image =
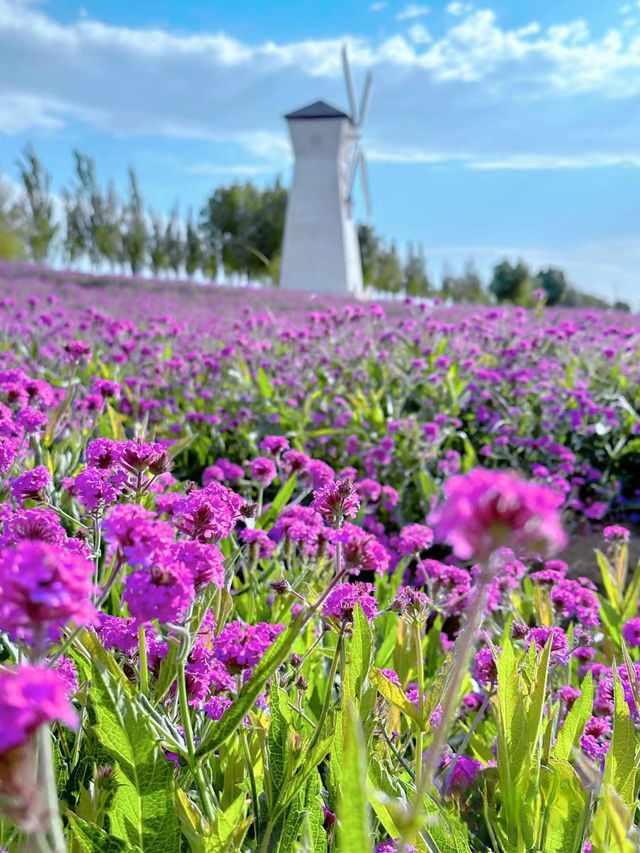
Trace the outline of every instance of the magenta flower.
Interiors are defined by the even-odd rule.
[[[625,527],[618,525],[612,525],[604,528],[603,533],[604,539],[608,542],[615,544],[624,544],[629,542],[630,536],[630,531]]]
[[[249,470],[251,479],[257,483],[262,487],[268,486],[277,477],[277,471],[273,460],[265,457],[257,457],[251,461]]]
[[[56,721],[63,723],[72,728],[77,728],[77,719],[67,696],[68,687],[61,675],[54,670],[23,663],[20,667],[0,670],[0,754],[23,744],[40,726]]]
[[[13,548],[8,548],[0,553],[0,630],[6,631],[12,639],[20,639],[30,643],[55,638],[61,628],[70,623],[76,626],[83,626],[94,622],[96,613],[90,599],[94,589],[92,581],[93,564],[80,554],[71,552],[60,545],[34,541],[21,541]]]
[[[360,500],[356,491],[353,480],[349,478],[343,478],[330,483],[315,491],[311,507],[323,516],[328,523],[335,526],[339,526],[344,518],[353,518],[357,515],[360,504]]]
[[[374,596],[374,584],[358,582],[353,584],[349,583],[339,584],[330,592],[323,604],[322,609],[323,616],[328,617],[333,616],[345,624],[353,620],[353,614],[356,604],[360,604],[366,618],[371,621],[377,616],[378,612],[377,602]]]
[[[216,657],[225,664],[230,673],[237,674],[253,668],[285,626],[280,624],[262,623],[255,625],[249,625],[236,621],[228,623],[214,641],[214,649]]]
[[[225,558],[221,551],[213,544],[205,544],[195,541],[177,542],[172,549],[177,560],[183,563],[189,571],[196,591],[211,583],[220,588],[224,587],[225,568],[224,564]]]
[[[640,646],[640,617],[635,617],[625,623],[622,628],[622,635],[626,644],[631,648]]]
[[[193,581],[188,569],[179,563],[173,565],[156,563],[149,569],[141,569],[133,573],[126,579],[123,600],[127,604],[131,615],[138,625],[156,619],[162,624],[180,621],[185,615],[195,596]]]
[[[179,529],[191,538],[204,542],[212,541],[216,542],[230,534],[240,517],[240,511],[244,503],[243,498],[228,488],[216,482],[212,482],[203,489],[193,491],[175,505],[174,513]]]
[[[482,687],[489,685],[495,685],[497,680],[497,669],[492,650],[487,647],[480,649],[475,656],[472,671],[473,677],[477,683]]]
[[[447,780],[446,793],[460,792],[461,793],[469,789],[476,781],[478,775],[483,768],[482,763],[476,759],[461,755],[455,761],[455,766],[450,776]]]
[[[461,559],[487,560],[493,551],[501,547],[523,548],[548,554],[565,547],[567,539],[560,522],[560,507],[563,499],[549,487],[524,480],[514,473],[476,468],[467,474],[451,477],[444,485],[444,500],[431,516],[430,521],[434,526],[437,538],[451,545],[456,555]]]
[[[11,484],[11,492],[16,502],[22,505],[25,500],[43,500],[45,489],[51,485],[51,475],[46,467],[41,465],[24,472],[13,480]]]
[[[266,436],[260,443],[259,448],[276,456],[290,448],[289,441],[283,436],[273,436]]]
[[[403,556],[407,555],[416,554],[429,548],[433,542],[433,531],[429,527],[419,524],[411,524],[402,528],[398,537],[395,538],[392,543],[394,548]]]

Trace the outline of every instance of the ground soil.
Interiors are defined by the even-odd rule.
[[[571,536],[567,549],[559,557],[567,562],[569,566],[569,577],[586,576],[601,586],[601,577],[594,553],[596,549],[603,550],[604,543],[601,532],[576,532]],[[629,544],[629,564],[631,570],[636,564],[640,559],[640,530],[635,528],[632,532]]]

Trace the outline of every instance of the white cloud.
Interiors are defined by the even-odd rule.
[[[417,45],[425,45],[429,43],[433,40],[431,35],[426,27],[421,23],[416,23],[411,26],[408,31],[408,34],[412,42]]]
[[[397,21],[412,20],[430,14],[430,6],[422,5],[415,3],[409,3],[395,16]]]
[[[473,160],[468,164],[471,168],[482,170],[549,170],[582,169],[617,167],[640,167],[640,150],[636,153],[576,153],[568,155],[540,154],[527,154],[507,155],[499,159],[489,160]]]
[[[0,0],[0,127],[4,133],[55,134],[75,121],[112,137],[147,136],[206,141],[225,147],[221,163],[232,162],[234,150],[239,166],[282,168],[291,156],[282,114],[320,96],[343,107],[345,102],[339,47],[346,40],[358,83],[365,69],[374,69],[375,89],[368,126],[377,142],[369,156],[381,162],[414,163],[462,162],[477,169],[578,168],[635,164],[633,146],[640,135],[640,122],[627,100],[640,95],[640,39],[614,29],[596,38],[583,20],[571,21],[542,31],[534,20],[513,30],[501,25],[493,11],[486,8],[456,17],[439,37],[432,37],[421,21],[411,21],[407,35],[395,34],[379,39],[352,36],[300,41],[246,43],[221,32],[189,34],[112,25],[86,17],[60,24],[41,7]],[[413,3],[403,9],[425,9]]]
[[[380,11],[388,7],[388,2],[384,2],[384,0],[379,0],[370,4],[369,9],[375,12]]]
[[[450,2],[446,7],[445,11],[451,15],[456,16],[460,16],[466,14],[472,10],[472,6],[470,3],[458,2],[458,0],[454,0],[454,2]]]

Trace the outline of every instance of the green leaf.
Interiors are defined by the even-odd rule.
[[[552,751],[552,758],[559,760],[568,760],[571,756],[573,748],[579,746],[580,738],[584,730],[584,726],[591,716],[593,707],[593,681],[591,672],[589,672],[582,682],[580,697],[576,700],[568,713],[563,725],[559,732],[555,745]]]
[[[160,749],[156,736],[147,719],[141,712],[135,701],[99,662],[92,666],[92,686],[90,696],[96,718],[94,732],[103,746],[117,761],[116,780],[118,784],[109,812],[112,834],[143,851],[179,853],[181,846],[181,834],[174,807],[174,784],[172,767]]]
[[[364,682],[371,666],[372,661],[374,641],[371,626],[364,614],[361,605],[357,604],[354,609],[353,620],[353,630],[345,667],[343,694],[344,698],[351,697],[359,701],[362,691]]]
[[[295,489],[296,483],[296,474],[294,473],[281,487],[268,508],[256,521],[255,526],[260,529],[264,529],[272,525],[275,521],[283,507],[287,504]]]
[[[581,782],[576,772],[567,761],[552,758],[547,767],[543,768],[541,776],[541,788],[543,792],[546,807],[541,822],[543,833],[540,848],[543,853],[581,853],[590,813],[590,795]]]
[[[621,599],[622,591],[615,582],[613,570],[606,556],[600,550],[596,549],[595,551],[597,563],[599,567],[604,588],[606,592],[608,600],[614,609],[619,613],[621,608]]]
[[[305,620],[306,616],[303,610],[289,628],[281,633],[269,648],[254,669],[251,677],[244,685],[233,704],[225,713],[220,721],[212,726],[210,732],[199,745],[196,753],[199,758],[216,748],[235,732],[246,714],[254,704],[258,696],[262,691],[268,679],[285,659],[297,638]]]
[[[288,762],[288,734],[290,727],[290,721],[283,712],[283,705],[286,709],[287,699],[287,694],[278,687],[276,679],[273,679],[271,684],[270,721],[267,737],[268,769],[268,781],[272,789],[272,796],[274,803],[277,799],[285,781]]]
[[[338,850],[365,853],[372,850],[372,839],[370,830],[366,788],[367,773],[366,760],[366,753],[361,732],[358,714],[353,702],[348,701],[345,708],[346,722],[344,730],[342,784],[337,816],[338,822]]]
[[[603,779],[604,783],[612,785],[620,797],[625,807],[633,814],[636,806],[635,796],[637,767],[636,754],[638,747],[638,740],[624,695],[617,669],[614,665],[613,669],[614,683],[614,711],[613,732],[610,746],[605,761],[604,775]]]
[[[132,846],[127,842],[108,833],[102,828],[79,817],[68,810],[66,815],[74,837],[81,846],[83,853],[134,853],[141,848]]]
[[[272,397],[274,389],[265,371],[261,365],[258,369],[256,380],[261,394],[266,400]]]
[[[419,713],[414,704],[408,700],[401,688],[394,684],[377,669],[373,668],[369,674],[369,678],[381,694],[385,698],[402,711],[411,720],[419,726],[420,720]]]

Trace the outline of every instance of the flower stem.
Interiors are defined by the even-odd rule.
[[[327,688],[323,705],[318,721],[316,729],[307,749],[308,754],[314,748],[321,735],[322,730],[331,704],[334,682],[343,644],[344,632],[342,629],[338,638],[329,676]]]
[[[140,687],[142,693],[147,697],[149,693],[149,683],[148,662],[145,629],[142,623],[138,628],[139,654],[139,665]]]
[[[418,686],[419,698],[418,696],[420,724],[416,739],[415,772],[416,788],[420,789],[422,785],[423,753],[424,729],[424,662],[422,656],[422,639],[421,624],[418,622],[414,622],[413,627],[414,642],[416,647],[416,664],[418,679]]]
[[[208,791],[195,755],[195,747],[187,695],[184,658],[178,660],[178,689],[180,710],[188,756],[188,763],[194,779],[200,798],[202,807],[208,820],[213,824],[215,820],[215,812]]]
[[[51,743],[51,736],[48,728],[44,726],[38,730],[38,740],[41,781],[46,795],[48,811],[47,817],[53,843],[52,850],[56,853],[66,853],[66,844],[60,818],[58,796],[53,763],[53,753]]]

